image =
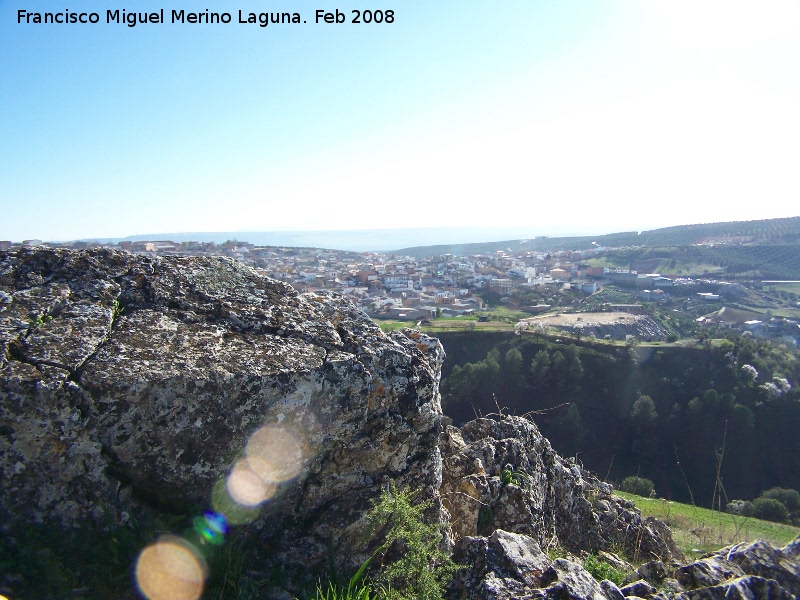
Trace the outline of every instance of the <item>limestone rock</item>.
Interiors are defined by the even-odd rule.
[[[457,574],[455,588],[457,595],[469,598],[499,600],[530,593],[534,589],[540,587],[543,573],[549,568],[552,562],[542,551],[534,539],[529,536],[496,529],[490,537],[469,537],[461,539],[455,549],[454,558],[458,563],[470,566]]]
[[[621,593],[626,597],[633,597],[648,598],[654,595],[655,591],[655,588],[644,580],[639,580],[625,586],[620,589]]]
[[[330,533],[345,547],[364,512],[386,479],[421,491],[420,497],[435,500],[431,518],[441,519],[438,498],[442,464],[438,448],[441,413],[438,385],[444,352],[438,341],[408,329],[386,336],[365,314],[335,294],[299,294],[290,286],[261,276],[234,261],[220,258],[142,257],[103,248],[79,252],[38,248],[0,254],[0,465],[3,479],[0,522],[5,529],[17,523],[52,521],[73,527],[88,519],[124,525],[132,514],[152,507],[186,515],[212,507],[215,496],[231,494],[230,480],[240,475],[244,500],[254,506],[249,513],[265,542],[288,562],[313,563],[324,558]],[[270,471],[261,484],[245,473],[233,474],[244,458],[250,470]],[[275,456],[250,456],[253,445],[269,446]]]
[[[676,578],[681,585],[688,589],[693,589],[713,586],[719,583],[727,580],[744,576],[745,574],[739,567],[726,561],[720,561],[714,558],[706,558],[679,568],[676,572]]]
[[[749,576],[728,581],[722,584],[683,593],[676,596],[674,600],[749,600],[758,599],[781,600],[796,600],[796,597],[780,586],[775,580],[754,576]]]
[[[536,590],[529,597],[533,599],[542,599],[563,598],[587,600],[606,600],[604,589],[594,578],[579,565],[568,560],[559,558],[553,564],[543,575],[542,582],[546,587]]]
[[[600,582],[600,586],[608,600],[623,600],[625,597],[622,592],[615,583],[607,579]]]
[[[800,596],[800,565],[792,552],[798,543],[799,537],[783,549],[779,549],[762,540],[734,545],[715,552],[691,564],[676,569],[676,576],[681,585],[688,590],[680,597],[687,599],[724,597],[728,593],[729,597],[746,598],[787,598]]]
[[[631,503],[613,495],[610,487],[576,465],[560,458],[532,421],[519,417],[507,416],[498,420],[483,418],[467,423],[460,430],[449,426],[442,436],[443,476],[441,491],[443,502],[450,514],[451,526],[456,537],[487,535],[498,529],[529,535],[542,547],[562,546],[571,551],[583,550],[596,553],[615,544],[626,549],[629,555],[640,559],[668,559],[681,557],[668,529],[652,519],[644,519]],[[500,475],[507,464],[514,473],[512,483],[504,483]]]

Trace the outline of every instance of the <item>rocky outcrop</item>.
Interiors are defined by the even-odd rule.
[[[744,600],[762,599],[791,600],[799,597],[800,566],[792,553],[800,543],[800,537],[781,550],[761,541],[728,547],[686,565],[667,567],[660,561],[645,563],[628,575],[627,584],[620,587],[608,580],[596,581],[581,565],[581,559],[548,558],[534,538],[528,535],[497,530],[488,537],[464,537],[456,544],[454,558],[470,567],[456,577],[453,588],[453,598],[485,599],[495,600],[561,598],[601,600],[617,600],[641,598],[657,600],[721,600],[733,598]],[[609,563],[620,561],[614,554],[599,553]]]
[[[787,599],[800,597],[800,563],[797,559],[796,550],[800,543],[800,536],[783,548],[776,548],[764,541],[759,541],[734,545],[708,555],[693,563],[680,567],[676,572],[676,578],[686,591],[676,597],[681,600],[710,600],[718,598],[754,598]]]
[[[365,512],[388,481],[420,491],[417,499],[432,501],[426,518],[445,524],[448,545],[465,566],[452,582],[452,593],[466,598],[557,597],[618,598],[624,593],[611,582],[598,583],[574,560],[548,558],[555,551],[574,554],[622,548],[636,561],[672,561],[681,556],[664,524],[642,517],[632,504],[613,495],[610,487],[556,453],[530,420],[507,416],[473,421],[460,429],[443,425],[438,386],[444,353],[438,341],[411,329],[386,335],[355,306],[334,294],[300,294],[285,284],[262,277],[233,261],[219,258],[143,257],[105,249],[82,251],[27,249],[0,255],[0,471],[4,480],[0,501],[0,526],[5,534],[29,523],[56,524],[66,532],[87,522],[121,527],[155,513],[194,515],[209,508],[225,515],[230,524],[245,526],[256,547],[251,557],[258,565],[279,564],[291,590],[293,575],[314,581],[332,556],[343,570],[359,564],[371,551],[362,538]],[[738,570],[790,588],[753,564],[731,559]]]
[[[105,249],[77,252],[42,249],[0,255],[0,463],[4,492],[0,497],[0,523],[7,528],[19,522],[53,522],[73,527],[90,518],[124,525],[133,514],[152,507],[180,515],[230,503],[231,496],[246,507],[245,516],[286,560],[311,564],[325,557],[330,534],[342,545],[385,479],[418,489],[437,506],[442,464],[437,446],[441,415],[438,382],[444,353],[439,341],[409,330],[386,335],[359,310],[333,294],[299,294],[288,285],[265,278],[229,259],[176,257],[148,258]]]
[[[441,495],[449,514],[454,535],[462,537],[489,535],[496,529],[529,535],[543,548],[560,547],[574,552],[585,551],[595,553],[612,547],[625,549],[626,553],[638,561],[654,559],[676,559],[682,556],[664,525],[656,520],[643,518],[631,503],[613,494],[611,486],[598,480],[579,466],[560,457],[531,421],[520,417],[506,416],[499,419],[479,419],[465,424],[462,428],[448,427],[443,436],[442,451],[444,468]]]

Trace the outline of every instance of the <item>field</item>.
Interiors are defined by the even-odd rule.
[[[665,522],[672,531],[675,542],[688,558],[692,555],[712,551],[736,543],[763,539],[781,548],[800,534],[800,528],[787,525],[738,516],[666,500],[641,497],[615,490],[615,494],[634,502],[644,516],[653,516]]]
[[[514,323],[494,321],[479,322],[474,318],[444,318],[434,319],[418,328],[415,322],[409,321],[384,320],[373,319],[385,333],[405,327],[417,329],[425,333],[431,333],[457,331],[514,331]]]

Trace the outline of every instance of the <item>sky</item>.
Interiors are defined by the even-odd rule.
[[[592,233],[648,229],[680,224],[797,216],[800,208],[800,0],[531,0],[432,2],[413,0],[366,0],[316,4],[299,0],[0,0],[0,240],[62,240],[182,231],[276,231],[423,227],[530,226],[532,236],[557,227]],[[98,24],[20,24],[19,12],[97,12]],[[164,11],[167,23],[127,25],[106,22],[106,10]],[[230,12],[230,24],[171,24],[172,10]],[[304,24],[238,24],[240,9],[246,20],[248,12],[297,12]],[[352,23],[353,10],[393,11],[393,23]],[[314,23],[319,8],[344,14],[345,23]]]

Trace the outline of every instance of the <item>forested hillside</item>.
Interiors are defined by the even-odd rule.
[[[698,504],[710,505],[715,488],[717,460],[722,460],[721,476],[727,499],[754,498],[763,490],[775,486],[800,488],[800,421],[799,366],[796,354],[776,344],[739,335],[690,347],[656,346],[609,346],[585,340],[558,343],[532,334],[487,338],[481,334],[466,332],[440,335],[448,355],[442,386],[445,413],[458,423],[499,410],[516,415],[529,414],[561,453],[576,457],[587,467],[618,482],[625,476],[638,474],[655,481],[657,494],[691,502],[690,490]]]
[[[676,226],[640,232],[624,232],[593,236],[555,237],[542,236],[531,239],[482,243],[441,245],[407,248],[396,251],[398,255],[426,256],[449,253],[465,255],[511,249],[512,252],[574,250],[592,249],[598,246],[613,247],[666,247],[705,244],[793,245],[800,244],[800,217]]]

